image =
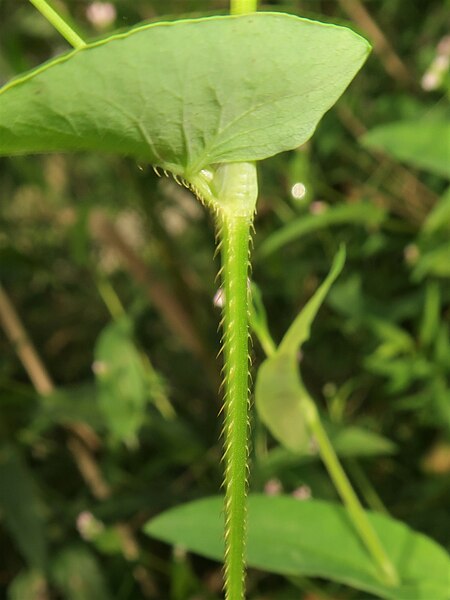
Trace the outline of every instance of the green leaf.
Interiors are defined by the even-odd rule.
[[[422,230],[424,234],[432,234],[440,230],[446,231],[450,230],[450,186],[444,193],[429,214],[426,219]],[[450,149],[449,151],[449,161],[450,159]]]
[[[301,382],[298,371],[298,353],[304,342],[308,340],[312,323],[329,289],[342,270],[345,259],[345,250],[341,248],[333,263],[332,269],[325,280],[305,306],[288,330],[274,355],[264,361],[258,371],[255,392],[255,404],[260,417],[275,438],[293,452],[304,453],[305,448],[309,435],[306,428],[304,398],[307,393]]]
[[[121,537],[120,532],[116,527],[111,526],[103,529],[97,533],[95,533],[89,541],[90,541],[98,552],[107,555],[119,555],[123,554],[123,541]]]
[[[450,435],[450,390],[448,386],[448,377],[442,376],[444,377],[436,377],[431,382],[431,400],[430,404],[433,415],[431,420],[434,420],[435,424],[449,435]],[[431,415],[427,415],[429,420]]]
[[[380,344],[375,351],[377,356],[389,359],[397,356],[406,355],[413,355],[416,350],[416,345],[413,336],[404,329],[394,323],[387,320],[373,316],[368,316],[366,322],[375,335],[380,340]]]
[[[344,246],[341,246],[337,254],[334,259],[332,266],[328,275],[296,318],[283,338],[279,346],[278,352],[289,354],[296,357],[298,351],[302,348],[303,344],[309,339],[311,326],[330,288],[341,272],[344,266],[346,254]]]
[[[450,121],[446,120],[442,121],[418,121],[395,122],[375,128],[364,135],[361,139],[363,145],[386,153],[394,158],[407,163],[414,167],[420,168],[445,177],[450,178],[449,142],[450,138]]]
[[[428,281],[425,285],[425,299],[419,334],[419,338],[420,342],[423,347],[428,347],[438,338],[441,327],[445,332],[445,327],[442,327],[441,322],[441,295],[440,288],[436,281]]]
[[[432,378],[435,374],[435,369],[432,363],[424,357],[420,355],[416,355],[396,358],[394,357],[380,355],[375,351],[364,360],[364,364],[367,370],[376,374],[386,377],[389,381],[387,389],[391,394],[403,392],[416,382],[420,382]]]
[[[277,440],[294,453],[305,454],[309,447],[310,437],[306,423],[301,394],[299,388],[297,369],[298,365],[295,358],[281,353],[277,353],[259,367],[255,390],[255,403],[258,414],[261,420]]]
[[[433,247],[429,249],[426,248],[420,255],[413,271],[413,279],[418,282],[427,276],[432,276],[444,278],[450,278],[450,242],[446,234],[444,241],[433,240],[436,244],[433,243]]]
[[[379,207],[369,202],[361,202],[352,204],[338,204],[327,209],[324,213],[316,215],[310,214],[303,215],[284,226],[265,238],[258,250],[257,255],[264,257],[276,251],[282,247],[306,235],[331,226],[346,225],[344,224],[354,225],[358,224],[371,227],[379,225],[384,220],[386,213],[385,209]]]
[[[101,333],[96,343],[94,368],[97,380],[99,405],[111,435],[113,442],[123,441],[133,443],[145,417],[145,410],[149,392],[145,372],[140,355],[132,338],[132,325],[126,317],[119,321],[109,324]]]
[[[86,423],[90,426],[97,430],[102,428],[104,419],[96,401],[97,392],[94,383],[85,383],[73,386],[56,388],[51,394],[43,396],[39,396],[39,403],[35,414],[33,418],[27,426],[27,434],[32,436],[39,436],[56,425],[67,425],[77,421]]]
[[[392,600],[446,600],[448,596],[448,576],[450,568],[450,560],[443,548],[422,534],[414,532],[405,524],[383,515],[367,512],[368,517],[398,570],[402,583],[397,587],[388,587],[379,580],[376,568],[361,543],[344,508],[334,503],[315,500],[311,501],[300,501],[287,496],[271,497],[260,495],[250,495],[248,506],[247,564],[252,567],[289,576],[306,576],[327,578]],[[223,498],[215,497],[200,500],[169,510],[146,524],[145,531],[148,535],[172,544],[176,544],[213,559],[223,560]]]
[[[55,583],[63,592],[65,600],[85,600],[89,599],[102,600],[111,600],[112,597],[107,587],[99,565],[94,555],[87,549],[82,546],[72,546],[59,553],[57,557],[53,562],[51,568],[52,578]]]
[[[46,580],[41,572],[37,570],[27,570],[19,573],[13,580],[9,586],[7,596],[8,600],[23,600],[27,599],[32,600],[44,599],[48,597],[47,593],[48,591]]]
[[[0,90],[0,155],[58,151],[89,150],[116,152],[146,161],[188,178],[212,163],[259,160],[300,145],[312,135],[321,117],[339,98],[364,62],[371,47],[365,40],[346,28],[323,24],[280,13],[259,13],[250,15],[218,17],[141,26],[64,55],[13,81]]]
[[[31,473],[19,454],[14,447],[5,445],[0,448],[0,519],[4,520],[5,524],[21,553],[31,567],[41,570],[45,568],[47,561],[47,545],[45,535],[45,527],[42,507],[39,501],[36,487]]]
[[[396,445],[388,439],[376,433],[358,426],[352,426],[342,427],[342,426],[333,431],[329,431],[330,439],[333,446],[337,454],[342,457],[369,457],[396,453]]]
[[[397,450],[396,445],[389,439],[365,428],[358,426],[338,424],[332,423],[325,418],[321,417],[322,422],[336,453],[342,458],[363,458],[394,454]],[[276,452],[275,457],[284,465],[297,465],[306,460],[313,460],[319,458],[318,450],[310,436],[299,437],[298,430],[292,433],[292,440],[291,447],[295,447],[295,452],[279,447],[274,448],[269,454]],[[286,449],[290,447],[286,443],[286,433],[282,439]],[[291,432],[289,427],[286,423],[283,432]]]

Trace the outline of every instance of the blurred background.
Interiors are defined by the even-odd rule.
[[[218,492],[222,481],[218,390],[220,375],[217,292],[213,223],[189,191],[133,160],[89,154],[4,158],[0,159],[0,594],[9,600],[212,599],[221,598],[221,566],[147,538],[141,531],[143,523],[163,509]],[[365,506],[390,514],[448,546],[450,538],[450,330],[449,62],[450,58],[449,2],[440,0],[277,0],[262,3],[261,10],[284,11],[327,22],[348,25],[372,41],[373,55],[342,98],[323,120],[308,145],[259,163],[260,194],[254,242],[253,279],[260,289],[272,335],[277,342],[325,276],[340,243],[347,244],[347,266],[322,307],[302,359],[302,374],[330,429],[341,439],[339,453]],[[87,40],[148,20],[226,13],[229,4],[221,0],[145,0],[102,2],[59,0],[55,4]],[[316,455],[286,457],[254,416],[251,491],[337,500],[336,492]],[[67,50],[67,44],[26,0],[0,0],[0,83]],[[292,580],[251,570],[247,579],[250,599],[353,600],[371,597],[346,587],[320,580]],[[252,352],[254,373],[265,356],[255,340]]]

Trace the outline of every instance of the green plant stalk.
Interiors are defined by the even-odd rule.
[[[223,201],[230,192],[234,196],[229,203],[235,210],[218,212],[217,221],[222,260],[222,278],[224,294],[223,320],[224,336],[224,375],[225,389],[224,408],[225,412],[224,433],[225,489],[225,600],[242,600],[245,596],[245,566],[246,510],[248,454],[249,406],[249,363],[248,344],[250,311],[248,277],[250,231],[252,226],[257,195],[256,166],[247,164],[227,166],[230,173],[229,185],[222,185]],[[230,14],[244,14],[257,11],[257,0],[231,0]]]
[[[250,311],[248,277],[250,232],[253,222],[257,194],[256,165],[243,163],[224,166],[224,176],[219,178],[219,202],[226,209],[217,211],[218,235],[222,260],[222,280],[224,295],[223,320],[224,375],[225,391],[224,402],[225,518],[225,600],[242,600],[245,596],[245,567],[246,511],[248,457],[249,401],[249,363],[248,344]],[[257,0],[231,0],[230,14],[244,14],[257,11]]]
[[[368,506],[373,510],[389,516],[389,512],[375,489],[356,459],[350,459],[345,462],[348,466],[348,471],[356,485],[360,489],[361,493],[365,499]]]
[[[125,310],[118,296],[113,287],[107,278],[99,275],[97,282],[97,288],[112,318],[117,321],[126,315]]]
[[[250,327],[256,335],[267,357],[273,356],[277,352],[277,347],[268,329],[264,314],[264,319],[258,318],[258,314],[257,305],[259,292],[256,288],[252,286],[251,291],[251,299],[249,309],[249,321]]]
[[[248,302],[248,289],[247,282],[250,223],[247,217],[219,217],[223,271],[224,306],[223,313],[224,343],[225,364],[224,369],[225,393],[224,440],[225,476],[225,540],[226,544],[225,571],[226,599],[239,600],[244,597],[244,564],[248,450],[248,326],[247,322]]]
[[[320,419],[317,409],[306,390],[303,390],[302,399],[306,419],[311,433],[318,444],[320,455],[337,490],[348,511],[354,526],[381,573],[387,585],[395,586],[399,584],[399,579],[395,568],[385,551],[378,536],[370,522],[338,458]]]
[[[258,324],[254,323],[252,326],[252,328],[255,332],[264,351],[264,352],[268,358],[274,355],[276,351],[276,346],[268,331],[259,326]],[[252,318],[250,314],[250,323]]]
[[[230,14],[234,15],[245,14],[257,11],[258,0],[230,0]]]
[[[74,48],[78,49],[87,46],[84,41],[68,24],[48,3],[46,0],[29,0],[36,8]]]
[[[224,383],[225,387],[224,402],[225,520],[225,600],[242,600],[245,593],[245,545],[248,445],[249,364],[248,345],[249,298],[250,294],[248,282],[250,232],[253,226],[253,220],[258,191],[256,167],[255,163],[231,163],[219,165],[210,171],[206,169],[189,181],[197,196],[212,210],[216,220],[217,234],[222,260],[221,274],[224,294],[223,321]]]

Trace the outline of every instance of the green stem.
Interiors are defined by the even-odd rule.
[[[112,318],[116,321],[125,316],[125,310],[118,296],[110,282],[105,278],[100,276],[97,281],[97,287],[100,294]]]
[[[249,291],[248,287],[249,241],[257,197],[257,186],[256,165],[252,163],[229,163],[216,166],[202,172],[190,180],[193,190],[215,214],[219,241],[221,249],[224,298],[223,321],[225,398],[224,403],[225,417],[224,432],[225,487],[225,600],[240,600],[244,598],[245,588],[245,538],[248,446],[248,334]]]
[[[257,11],[258,0],[230,0],[230,14],[235,15],[245,14],[255,12]]]
[[[249,301],[248,276],[250,228],[252,224],[257,194],[256,169],[254,165],[244,163],[224,166],[224,174],[218,176],[219,206],[217,221],[221,246],[224,300],[223,318],[224,336],[225,414],[224,433],[225,487],[225,600],[242,600],[245,596],[245,567],[246,511],[248,456],[248,426],[249,382],[248,327]],[[257,0],[231,0],[230,14],[243,14],[257,10]]]
[[[271,335],[267,325],[267,321],[264,307],[259,290],[258,289],[255,284],[252,284],[252,295],[249,310],[249,322],[252,330],[258,339],[267,357],[273,356],[277,352],[277,347]]]
[[[263,349],[265,354],[269,357],[274,355],[276,351],[276,346],[273,340],[268,331],[257,325],[259,324],[255,324],[252,328],[256,335]]]
[[[223,315],[225,367],[225,424],[224,428],[225,440],[225,515],[226,521],[225,536],[226,548],[225,571],[226,598],[230,600],[241,600],[244,596],[244,563],[247,480],[248,438],[248,325],[247,321],[248,303],[248,290],[247,281],[250,222],[247,217],[223,215],[219,218],[222,247],[223,285],[225,300]]]
[[[377,534],[369,520],[345,472],[342,467],[320,419],[316,406],[305,390],[303,397],[306,416],[310,430],[318,445],[321,457],[336,488],[349,513],[353,523],[365,546],[380,570],[387,584],[393,586],[398,585],[399,579],[395,568],[385,551]]]
[[[356,459],[347,460],[348,470],[353,480],[359,488],[368,505],[372,510],[389,516],[389,512],[372,484],[366,475],[364,471]]]
[[[73,47],[77,49],[85,47],[87,45],[84,41],[55,10],[50,6],[46,0],[29,0],[55,28]]]

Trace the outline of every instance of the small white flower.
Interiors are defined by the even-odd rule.
[[[322,201],[315,201],[313,202],[312,202],[309,208],[310,213],[314,215],[319,215],[325,213],[328,208],[328,204]]]
[[[88,20],[96,29],[101,30],[105,29],[115,21],[116,17],[116,10],[114,5],[109,2],[101,2],[95,1],[86,8],[86,16]]]
[[[96,537],[103,531],[104,527],[103,523],[95,518],[93,514],[88,511],[82,511],[78,516],[76,522],[76,526],[82,538],[88,541],[92,540]]]
[[[108,366],[106,362],[104,361],[99,361],[97,360],[92,363],[91,368],[94,374],[98,376],[100,376],[105,375],[108,371]]]
[[[439,87],[440,81],[438,74],[432,71],[427,71],[422,78],[421,83],[422,88],[426,91],[431,91],[436,89]]]
[[[302,485],[294,490],[292,493],[293,497],[299,500],[307,500],[311,498],[311,491],[310,487],[306,485]]]
[[[418,246],[414,244],[408,244],[404,249],[404,257],[407,264],[412,265],[416,264],[420,256],[420,252]]]
[[[264,491],[266,495],[271,496],[276,496],[281,494],[283,490],[282,484],[281,484],[280,480],[274,478],[267,481],[264,487]]]

